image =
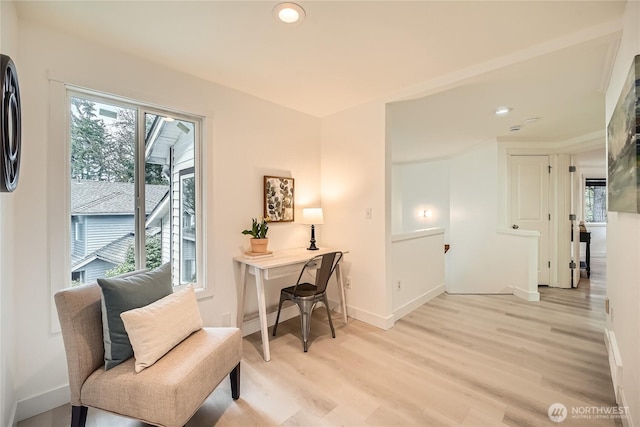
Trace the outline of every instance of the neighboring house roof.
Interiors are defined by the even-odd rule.
[[[97,257],[105,261],[117,264],[124,262],[128,248],[134,244],[134,233],[130,233],[112,242],[97,250],[95,253]]]
[[[117,265],[123,263],[129,246],[134,244],[134,233],[129,233],[113,241],[99,249],[78,260],[72,260],[72,272],[77,270],[85,266],[95,260],[98,259]]]
[[[134,184],[130,183],[99,181],[73,180],[71,183],[71,215],[113,215],[134,214]],[[149,214],[169,191],[169,185],[152,185],[150,184],[145,186],[145,214]]]
[[[163,199],[157,204],[152,212],[148,214],[146,219],[145,226],[147,229],[152,226],[156,226],[161,224],[159,221],[169,214],[170,209],[170,205],[169,194],[167,193]]]
[[[125,260],[126,254],[129,247],[134,244],[134,233],[128,233],[86,256],[77,260],[72,260],[72,272],[77,270],[98,259],[117,265],[122,264]],[[159,234],[162,230],[158,227],[146,229],[147,236],[153,236]]]

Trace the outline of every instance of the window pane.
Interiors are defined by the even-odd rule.
[[[132,269],[134,218],[134,163],[135,141],[135,110],[93,101],[79,97],[72,97],[70,101],[71,169],[71,219],[71,279],[74,284],[91,282],[98,278]]]
[[[141,267],[152,269],[166,262],[171,262],[174,286],[195,282],[197,278],[197,201],[198,175],[195,162],[196,142],[196,120],[176,119],[156,113],[145,112],[143,107],[115,105],[121,102],[97,101],[75,94],[70,98],[71,170],[71,216],[70,220],[71,280],[73,284],[93,282],[98,278],[125,273]],[[135,208],[137,195],[144,197],[143,218],[138,217]],[[144,237],[136,254],[137,232],[143,233]],[[144,171],[137,173],[138,165],[144,165]],[[143,121],[142,126],[138,127],[138,113]],[[136,260],[145,263],[138,266]]]
[[[180,242],[181,246],[180,251],[181,283],[190,283],[196,281],[196,251],[195,242],[196,238],[195,179],[193,168],[189,168],[181,172],[180,181],[180,211],[181,219]]]
[[[606,185],[603,180],[597,180],[587,179],[585,187],[584,207],[585,211],[585,222],[595,223],[606,222]]]
[[[177,120],[159,115],[145,114],[146,131],[145,152],[146,185],[145,194],[148,209],[146,223],[147,251],[153,250],[153,259],[160,263],[171,261],[173,269],[173,284],[178,285],[196,281],[196,232],[195,163],[195,123],[183,120]],[[150,256],[148,252],[147,257],[149,268]]]

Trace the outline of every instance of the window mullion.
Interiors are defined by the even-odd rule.
[[[145,223],[145,162],[145,129],[144,112],[142,108],[138,108],[136,112],[135,143],[135,166],[134,170],[135,194],[135,254],[136,268],[141,269],[146,268],[146,253],[145,246],[146,242]]]

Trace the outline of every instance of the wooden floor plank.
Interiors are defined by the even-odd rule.
[[[238,401],[231,400],[228,381],[223,382],[188,423],[187,427],[242,426],[402,426],[532,427],[559,425],[548,419],[547,410],[552,403],[563,403],[570,414],[561,426],[620,426],[621,422],[615,419],[579,419],[571,417],[572,407],[609,407],[615,405],[604,340],[605,261],[593,256],[591,281],[583,278],[576,289],[540,288],[541,302],[527,302],[511,295],[441,295],[403,318],[387,332],[350,318],[348,326],[336,321],[336,339],[331,338],[323,308],[313,313],[309,352],[303,353],[297,317],[282,323],[271,343],[272,360],[266,363],[263,358],[260,333],[245,336],[241,396]],[[69,425],[69,406],[63,406],[19,423],[19,427],[55,427]],[[127,426],[140,427],[144,424],[90,408],[87,425],[91,427]]]

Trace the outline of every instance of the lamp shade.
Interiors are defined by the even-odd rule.
[[[304,208],[302,215],[302,223],[305,224],[315,225],[324,223],[323,216],[322,208]]]

